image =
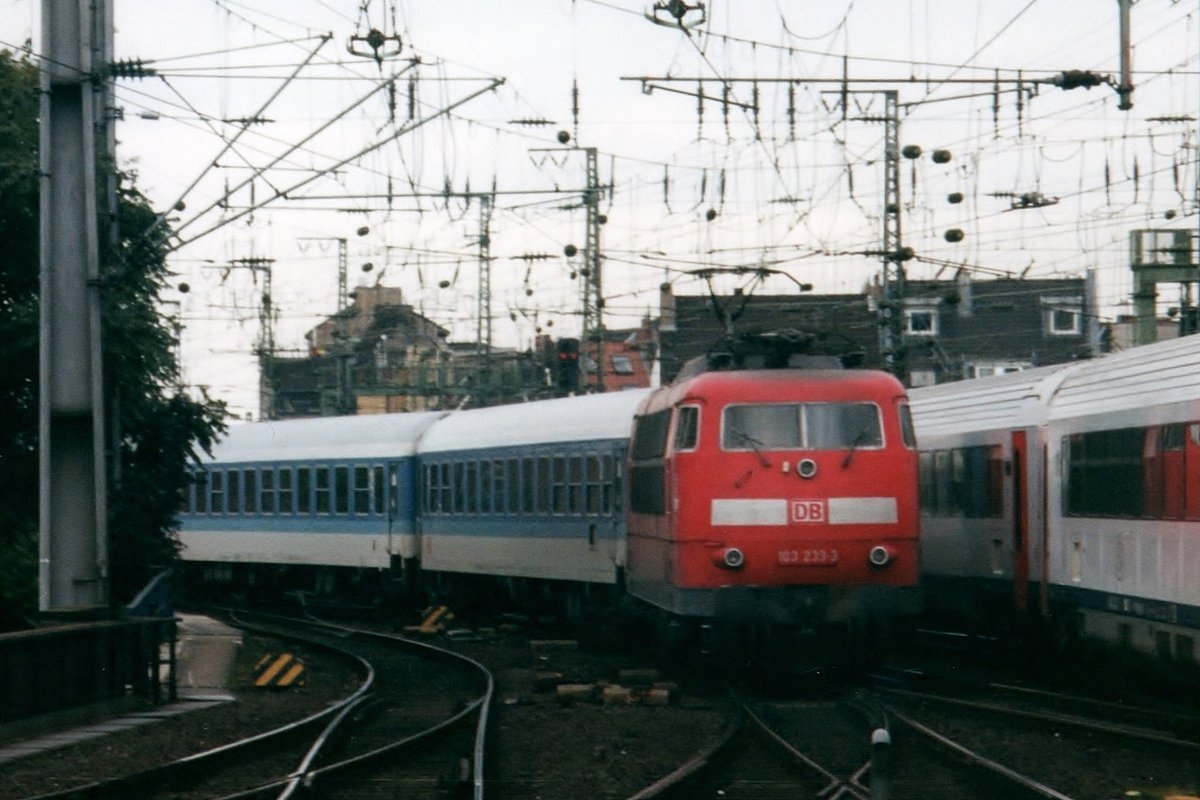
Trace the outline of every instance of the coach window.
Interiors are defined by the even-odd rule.
[[[566,513],[566,459],[562,456],[554,456],[552,463],[551,486],[551,513]]]
[[[1148,515],[1169,519],[1181,519],[1185,517],[1186,487],[1185,458],[1186,454],[1187,429],[1185,425],[1176,423],[1162,426],[1156,437],[1148,435],[1148,439],[1157,438],[1159,445],[1156,453],[1158,482],[1158,487],[1146,486],[1147,506],[1151,496],[1155,496],[1154,508],[1157,512]],[[1150,480],[1149,469],[1146,469],[1147,479]]]
[[[1068,515],[1112,517],[1138,517],[1144,513],[1143,451],[1145,443],[1145,431],[1141,427],[1115,430],[1073,434],[1063,439],[1063,447],[1067,464],[1066,509]]]
[[[308,467],[300,467],[296,469],[296,476],[297,512],[301,514],[308,514],[312,512],[312,469]]]
[[[522,461],[522,481],[521,485],[522,501],[522,509],[524,513],[531,514],[538,512],[537,502],[536,461],[531,457],[524,457]]]
[[[567,510],[567,474],[566,459],[562,456],[553,456],[551,464],[551,495],[550,512],[556,514],[564,514]]]
[[[551,459],[545,456],[537,458],[537,512],[543,514],[550,514],[553,510],[551,499],[552,492]]]
[[[465,506],[464,511],[469,514],[473,514],[478,513],[479,509],[478,492],[478,462],[472,460],[465,463],[465,481],[464,485],[465,501]]]
[[[605,512],[603,487],[605,486],[605,475],[603,467],[603,462],[599,454],[590,453],[585,456],[586,474],[586,498],[585,513],[596,515]]]
[[[606,478],[603,487],[602,506],[604,513],[620,513],[622,509],[622,479],[623,463],[622,459],[611,454],[606,454],[603,459],[603,473]]]
[[[510,458],[507,462],[507,474],[506,478],[507,496],[507,512],[514,515],[521,513],[521,494],[520,459]]]
[[[1188,437],[1185,446],[1185,517],[1190,520],[1200,520],[1200,423],[1192,423],[1188,426]]]
[[[920,509],[927,514],[933,514],[936,510],[936,491],[934,467],[934,453],[930,451],[923,451],[918,454],[918,482],[920,497]]]
[[[682,406],[678,408],[675,433],[674,446],[674,451],[688,451],[693,450],[697,447],[699,430],[699,418],[700,410],[698,406]]]
[[[569,513],[574,514],[582,513],[584,509],[585,479],[584,480],[585,460],[586,456],[568,456],[568,501]]]
[[[291,467],[282,467],[277,470],[278,496],[278,513],[287,515],[291,515],[294,510],[294,473]]]
[[[276,501],[275,472],[274,468],[267,467],[260,470],[260,513],[265,514],[276,514]]]
[[[370,513],[374,510],[371,504],[371,492],[372,484],[370,467],[354,467],[354,513]]]
[[[348,514],[350,510],[350,495],[351,491],[349,466],[335,466],[333,470],[333,504],[332,511],[336,514]]]
[[[423,479],[423,490],[422,509],[428,513],[436,513],[440,511],[439,464],[425,464],[422,471]]]
[[[224,490],[224,471],[220,470],[215,470],[210,473],[210,505],[212,513],[217,514],[224,513],[225,509]]]
[[[438,508],[441,513],[449,513],[452,509],[452,500],[453,494],[451,466],[447,461],[437,465],[440,476],[438,483],[440,495],[440,502]]]
[[[491,460],[484,460],[479,463],[480,489],[480,512],[485,513],[492,513],[496,508],[495,502],[498,498],[492,496],[495,488],[495,476],[493,472]]]
[[[452,465],[453,475],[453,509],[455,513],[463,513],[465,509],[466,490],[465,489],[465,464],[462,462],[456,462]]]
[[[934,452],[933,464],[935,493],[933,499],[933,509],[935,514],[945,515],[951,507],[950,497],[951,475],[951,455],[950,451],[939,450]]]
[[[240,475],[240,470],[232,469],[227,472],[226,479],[227,483],[226,492],[226,512],[232,514],[241,512]]]
[[[258,513],[257,503],[258,499],[258,471],[254,469],[248,469],[244,472],[243,479],[243,502],[242,507],[245,513]]]
[[[374,465],[371,469],[371,475],[370,488],[372,499],[371,512],[376,515],[382,515],[385,511],[386,488],[385,473],[385,468],[381,465]]]
[[[330,477],[330,468],[326,466],[319,466],[314,468],[314,493],[315,511],[319,514],[329,514],[332,510],[332,487]]]
[[[209,498],[208,479],[209,473],[202,469],[196,471],[194,475],[195,487],[195,512],[201,514],[206,514],[209,510]]]
[[[354,505],[353,510],[355,514],[364,515],[372,513],[371,495],[372,491],[371,471],[370,467],[365,465],[353,467],[353,489]]]

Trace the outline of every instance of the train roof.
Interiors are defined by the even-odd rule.
[[[1075,364],[1056,389],[1050,404],[1050,419],[1062,419],[1114,412],[1176,402],[1195,402],[1200,400],[1200,336],[1193,335],[1133,348],[1092,360]]]
[[[918,438],[985,430],[1018,428],[1037,424],[1044,415],[1045,394],[1055,376],[1070,368],[1071,364],[1060,364],[996,376],[964,380],[909,390],[910,406]]]
[[[1053,420],[1108,413],[1171,402],[1200,401],[1200,335],[1146,345],[1088,360],[1037,368],[1016,373],[918,388],[908,391],[918,438],[988,430],[1028,427]]]
[[[645,389],[632,389],[617,392],[538,401],[454,412],[430,427],[419,443],[419,452],[425,453],[562,442],[629,438],[636,407],[651,390]]]
[[[227,433],[214,447],[212,462],[236,463],[293,460],[351,458],[395,458],[413,455],[420,435],[447,412],[414,412],[269,421],[231,425]]]

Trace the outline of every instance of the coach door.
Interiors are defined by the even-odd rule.
[[[385,487],[377,487],[377,491],[382,492],[386,504],[383,510],[386,515],[388,553],[393,556],[398,554],[396,524],[397,526],[399,478],[400,463],[395,461],[388,461],[386,467]]]
[[[1015,607],[1022,612],[1027,609],[1029,572],[1028,537],[1029,515],[1026,487],[1026,479],[1028,468],[1026,433],[1022,431],[1014,431],[1012,435],[1012,496],[1013,500],[1012,533],[1014,600]]]

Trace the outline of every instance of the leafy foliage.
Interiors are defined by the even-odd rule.
[[[160,569],[174,561],[179,547],[174,535],[180,492],[188,482],[188,463],[224,429],[225,405],[206,396],[193,400],[178,386],[179,368],[175,354],[176,332],[159,314],[155,303],[168,278],[164,232],[147,200],[124,175],[119,195],[120,242],[101,258],[102,335],[108,412],[114,445],[109,478],[111,594],[114,605],[128,601]],[[0,361],[0,406],[6,410],[0,417],[0,566],[0,627],[33,612],[36,595],[38,435],[38,187],[37,68],[25,57],[18,57],[0,51],[0,253]]]

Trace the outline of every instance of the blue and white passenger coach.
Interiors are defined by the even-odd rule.
[[[180,533],[183,560],[207,563],[207,580],[229,580],[236,564],[269,564],[314,569],[331,583],[333,571],[322,573],[321,569],[341,567],[387,569],[416,556],[416,441],[443,414],[417,413],[266,422],[232,426],[198,470],[183,502]]]
[[[616,584],[626,559],[624,464],[634,412],[647,390],[627,391],[455,412],[434,423],[423,435],[417,448],[421,473],[418,517],[419,557],[423,571],[579,582],[585,584]]]

